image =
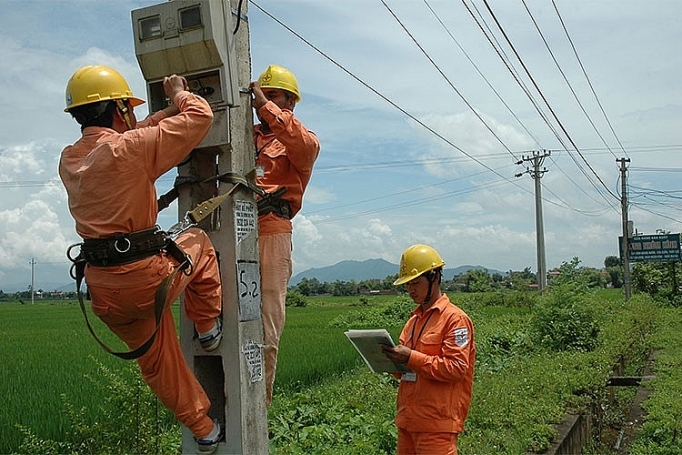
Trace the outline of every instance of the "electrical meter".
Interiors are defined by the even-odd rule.
[[[163,78],[174,73],[186,78],[190,91],[201,96],[209,102],[214,112],[214,123],[211,131],[199,148],[225,145],[228,134],[226,108],[239,105],[239,89],[237,81],[236,53],[232,36],[232,13],[228,2],[217,0],[173,0],[132,11],[132,16],[136,56],[147,85],[148,99],[151,113],[167,107],[170,102],[166,97],[163,88]]]

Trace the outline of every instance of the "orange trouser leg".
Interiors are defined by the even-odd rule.
[[[292,272],[291,250],[292,252],[291,233],[283,233],[259,236],[262,303],[262,316],[264,332],[266,379],[266,404],[271,404],[276,368],[279,342],[285,323],[285,305],[287,288]]]
[[[195,324],[197,332],[207,332],[214,326],[216,317],[220,315],[222,307],[222,295],[219,270],[215,251],[206,233],[200,229],[193,228],[180,235],[176,242],[183,250],[187,254],[191,256],[193,263],[193,272],[189,277],[181,273],[174,283],[171,297],[173,302],[184,289],[184,308],[186,316]]]
[[[147,353],[137,359],[143,377],[152,390],[165,406],[172,411],[177,419],[191,430],[196,437],[203,438],[213,429],[213,422],[207,415],[211,403],[184,358],[169,305],[185,290],[187,316],[196,323],[198,330],[207,330],[211,328],[221,309],[221,291],[215,254],[208,238],[201,230],[190,230],[178,242],[192,258],[194,269],[190,277],[180,273],[176,276],[167,298],[167,304],[154,342]],[[90,287],[93,310],[130,349],[136,348],[147,340],[155,328],[154,309],[154,297],[160,281],[172,271],[172,265],[168,261],[159,259],[162,265],[149,271],[158,275],[159,279],[144,285],[125,287],[128,281],[125,276],[112,275],[112,287]],[[206,329],[199,328],[202,322]]]
[[[435,433],[423,432],[410,432],[403,428],[398,428],[398,440],[397,455],[457,455],[457,443],[458,435],[455,433],[449,433],[439,432]]]

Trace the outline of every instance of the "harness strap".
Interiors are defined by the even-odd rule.
[[[80,287],[82,280],[82,276],[77,281],[77,294],[81,310],[84,316],[87,327],[93,337],[104,350],[113,355],[125,360],[133,360],[139,358],[147,352],[154,342],[160,323],[166,303],[167,294],[175,277],[181,268],[176,268],[173,272],[164,279],[157,289],[155,297],[155,328],[150,337],[141,345],[135,349],[125,352],[118,352],[114,351],[109,347],[98,337],[90,323],[87,314]],[[83,262],[83,270],[85,263]]]
[[[166,249],[170,255],[179,261],[179,265],[174,269],[172,273],[162,280],[157,289],[155,295],[154,309],[155,315],[155,326],[154,330],[148,339],[140,346],[132,350],[125,352],[115,352],[98,337],[90,323],[85,306],[81,290],[81,286],[85,275],[85,268],[88,262],[82,252],[77,257],[73,258],[69,254],[72,248],[79,244],[71,246],[66,254],[73,263],[70,274],[76,281],[77,294],[80,307],[83,314],[88,329],[92,336],[105,351],[122,359],[127,360],[137,359],[146,353],[152,345],[154,341],[159,328],[163,312],[166,306],[168,293],[177,274],[181,271],[190,275],[193,270],[193,265],[190,257],[173,241],[169,240],[166,246]]]
[[[157,210],[159,212],[168,207],[173,201],[179,197],[178,187],[188,184],[196,184],[209,182],[215,180],[227,183],[231,183],[236,186],[238,184],[242,185],[257,194],[263,196],[267,194],[265,191],[252,182],[254,171],[245,177],[235,172],[226,172],[216,176],[212,176],[203,180],[199,180],[194,177],[188,176],[177,176],[174,183],[173,188],[161,196],[157,200]]]
[[[288,201],[287,201],[281,197],[286,191],[286,187],[281,187],[272,193],[267,193],[257,201],[258,211],[259,217],[267,214],[273,212],[281,218],[291,219],[291,209]]]
[[[176,176],[174,184],[172,188],[166,193],[160,196],[157,200],[157,211],[160,212],[164,209],[168,207],[173,201],[179,197],[178,187],[188,184],[200,183],[195,177],[187,176]]]
[[[121,233],[109,238],[101,239],[85,239],[81,246],[81,254],[87,263],[96,266],[103,267],[131,263],[155,255],[167,247],[169,240],[169,236],[157,226],[149,229],[128,233]]]

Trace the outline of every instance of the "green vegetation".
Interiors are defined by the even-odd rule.
[[[655,379],[648,384],[653,393],[644,406],[648,414],[641,433],[635,442],[630,448],[630,455],[670,455],[682,453],[682,400],[680,400],[680,390],[682,390],[682,357],[682,316],[679,308],[667,308],[661,310],[657,328],[651,340],[653,349],[656,354],[654,368]]]
[[[626,304],[619,289],[591,291],[590,286],[601,287],[583,274],[576,261],[564,264],[566,275],[575,278],[555,283],[544,298],[533,292],[501,290],[484,293],[450,292],[451,299],[471,315],[476,329],[477,361],[473,401],[465,432],[460,439],[460,453],[518,454],[547,449],[564,414],[599,410],[597,428],[622,423],[620,407],[627,403],[627,392],[615,403],[603,389],[616,363],[623,363],[631,374],[640,373],[651,349],[657,350],[655,378],[650,385],[654,393],[646,404],[649,416],[641,436],[632,447],[632,455],[681,453],[682,408],[678,397],[682,381],[682,354],[678,353],[682,330],[681,309],[639,293]],[[134,364],[116,359],[101,350],[87,332],[78,307],[71,302],[46,302],[36,305],[0,304],[0,333],[4,363],[0,373],[0,393],[7,398],[0,416],[0,453],[42,454],[74,454],[177,453],[180,436],[179,426],[140,381]],[[393,422],[397,381],[392,376],[371,374],[343,334],[346,328],[385,327],[396,337],[414,305],[408,297],[376,295],[330,297],[301,295],[292,300],[287,310],[287,325],[282,339],[274,400],[269,412],[271,454],[394,454],[396,434]],[[115,345],[106,328],[95,319],[96,330]]]

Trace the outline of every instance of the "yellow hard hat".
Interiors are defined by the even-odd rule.
[[[261,88],[273,88],[285,90],[293,94],[296,98],[295,102],[299,102],[301,98],[298,87],[297,81],[293,73],[281,66],[274,64],[269,66],[260,76],[258,80]]]
[[[408,282],[416,278],[429,271],[442,267],[445,263],[437,251],[431,247],[423,244],[415,244],[404,251],[401,257],[400,262],[399,277],[392,283],[397,286]]]
[[[66,104],[65,113],[75,107],[107,100],[127,99],[133,107],[143,104],[145,101],[134,96],[127,83],[120,73],[110,67],[99,65],[95,66],[86,66],[77,70],[70,79],[66,88]]]

